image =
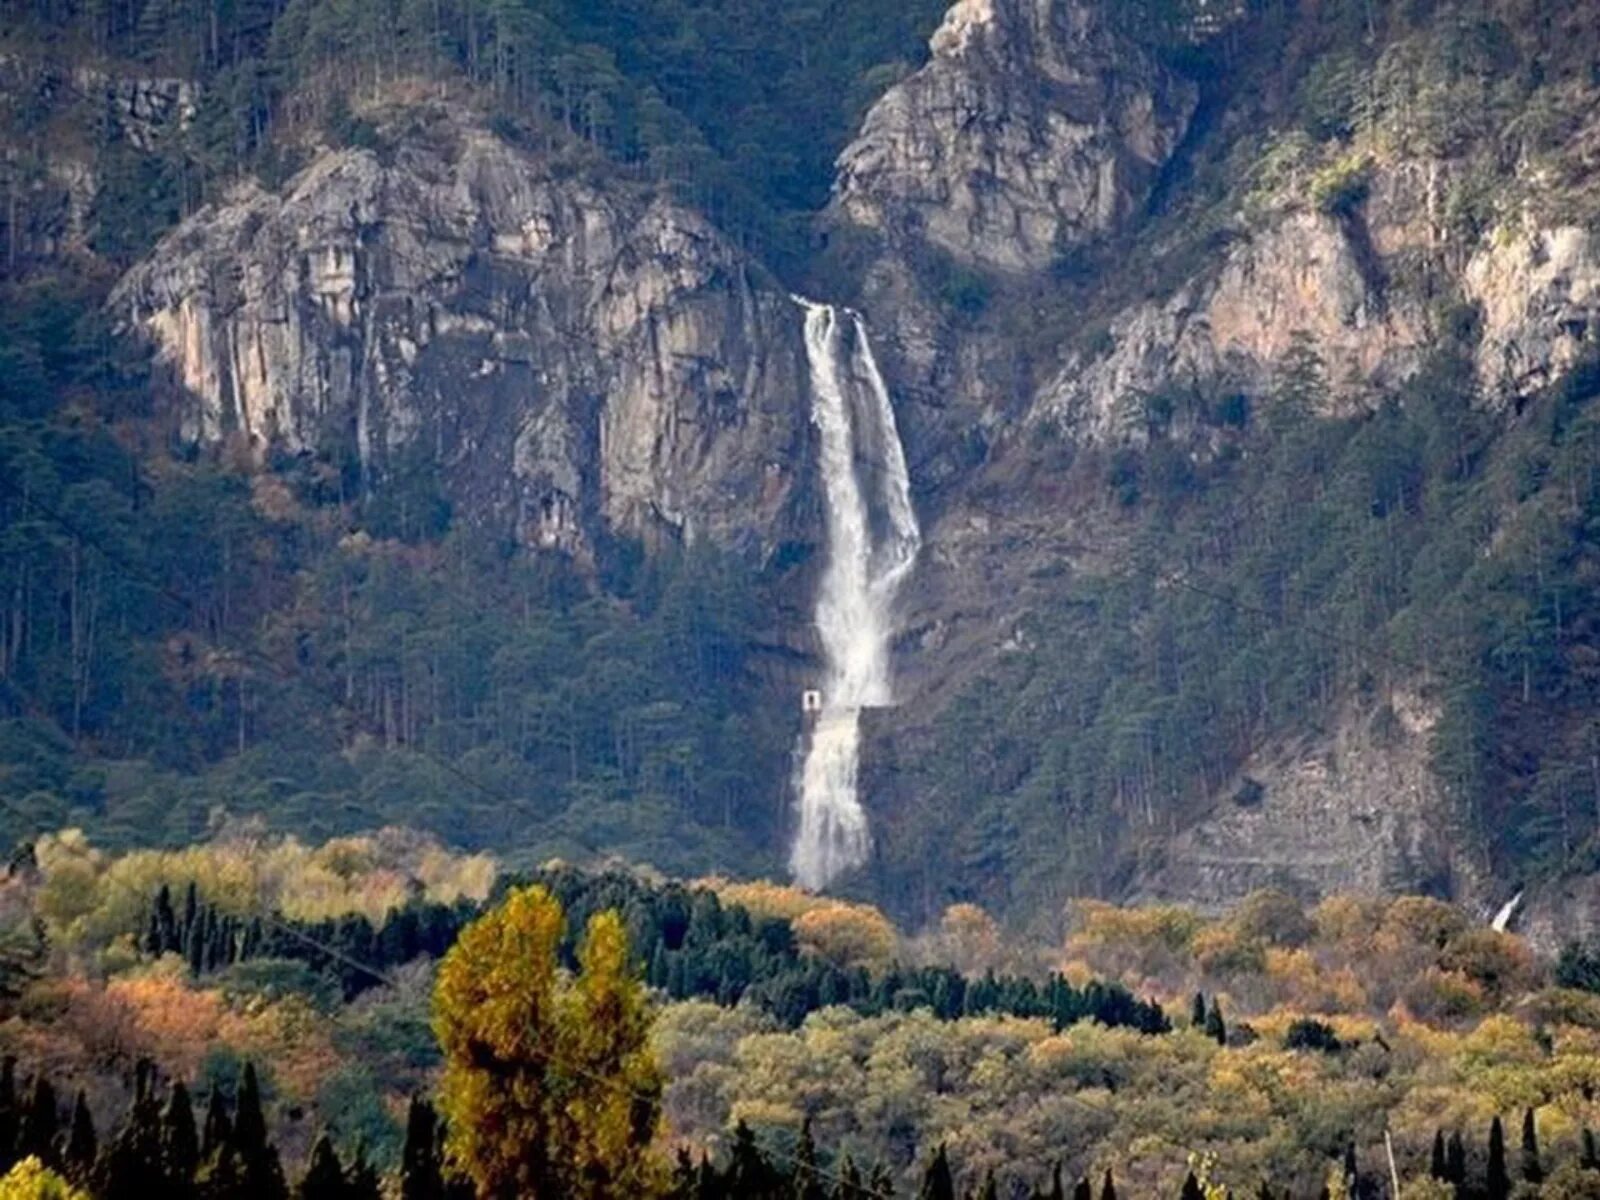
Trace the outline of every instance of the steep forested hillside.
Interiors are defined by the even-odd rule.
[[[189,840],[221,809],[322,836],[403,822],[523,860],[616,853],[676,871],[775,872],[788,834],[796,692],[815,669],[808,616],[822,522],[805,440],[763,442],[730,468],[756,497],[790,488],[785,525],[760,547],[696,537],[670,513],[636,527],[587,513],[581,545],[544,546],[505,512],[472,502],[487,440],[571,464],[587,489],[608,446],[669,436],[605,423],[610,380],[575,347],[550,369],[516,335],[538,323],[573,341],[569,294],[519,267],[545,232],[533,218],[485,230],[528,163],[580,213],[611,197],[634,241],[597,250],[592,280],[648,344],[704,407],[670,410],[660,430],[739,426],[755,379],[803,416],[804,394],[767,358],[709,362],[795,287],[861,303],[897,399],[928,546],[906,590],[905,709],[873,717],[864,768],[877,857],[848,887],[915,919],[967,898],[1050,925],[1073,894],[1233,896],[1264,884],[1416,888],[1476,898],[1589,870],[1598,834],[1594,295],[1596,28],[1581,8],[1526,1],[958,6],[919,85],[943,3],[496,3],[6,2],[0,6],[0,186],[0,786],[9,837],[80,823],[111,845]],[[244,295],[257,326],[281,327],[279,303],[326,307],[327,361],[375,362],[379,319],[466,330],[460,386],[513,364],[531,393],[561,373],[573,429],[454,428],[419,389],[387,455],[369,456],[350,426],[314,444],[192,432],[225,406],[211,342],[270,377],[299,379],[229,325]],[[203,310],[105,308],[112,287],[180,221],[202,212],[183,261],[215,266]],[[432,204],[484,142],[509,163],[447,232],[398,233],[426,182]],[[651,253],[665,279],[698,271],[746,308],[658,312],[654,276],[603,290]],[[217,228],[246,248],[304,213],[305,242],[276,260],[215,256]],[[331,233],[318,189],[342,172],[378,180]],[[1307,824],[1332,829],[1308,863],[1272,841]],[[991,138],[968,179],[943,138]],[[1317,809],[1296,780],[1316,768],[1335,801]],[[1060,215],[1095,178],[1116,186]],[[985,20],[1018,24],[984,43]]]

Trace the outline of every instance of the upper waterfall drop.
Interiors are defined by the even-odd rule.
[[[804,335],[811,379],[812,419],[821,434],[820,464],[826,504],[827,559],[817,596],[815,618],[826,665],[821,711],[813,726],[797,778],[799,824],[790,858],[791,872],[801,885],[820,890],[844,870],[865,863],[871,845],[865,815],[857,794],[860,710],[890,703],[892,696],[889,662],[893,601],[920,548],[920,533],[910,496],[908,471],[889,396],[859,314],[795,296],[805,313]]]

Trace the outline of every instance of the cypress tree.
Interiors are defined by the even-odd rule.
[[[161,1117],[161,1134],[163,1163],[169,1177],[180,1185],[192,1183],[201,1160],[201,1151],[192,1104],[186,1087],[181,1080],[175,1082]]]
[[[826,1194],[821,1184],[818,1171],[815,1144],[811,1130],[811,1123],[808,1117],[803,1123],[799,1142],[796,1149],[793,1193],[797,1200],[825,1200]]]
[[[139,1200],[151,1196],[172,1196],[183,1192],[173,1187],[164,1165],[159,1111],[154,1100],[148,1093],[147,1076],[142,1072],[136,1083],[136,1096],[126,1119],[102,1155],[95,1171],[99,1184],[94,1193],[102,1200]]]
[[[158,892],[154,908],[155,929],[157,936],[157,943],[153,953],[158,955],[177,949],[177,917],[173,909],[171,891],[167,884],[163,884]]]
[[[198,978],[202,975],[205,965],[205,952],[204,933],[201,923],[197,921],[189,925],[186,935],[185,954],[192,976]]]
[[[1192,1169],[1185,1178],[1180,1194],[1180,1200],[1204,1200],[1204,1195],[1201,1189],[1197,1178]]]
[[[267,1148],[267,1132],[258,1078],[253,1063],[245,1062],[236,1102],[233,1129],[233,1141],[245,1162],[264,1154]]]
[[[299,1200],[346,1200],[346,1182],[343,1168],[327,1134],[324,1130],[317,1137],[313,1145],[307,1170],[295,1192]]]
[[[1521,1143],[1521,1177],[1528,1183],[1537,1185],[1543,1181],[1544,1175],[1540,1161],[1534,1110],[1530,1107],[1525,1110],[1522,1128]]]
[[[1506,1159],[1503,1127],[1500,1119],[1497,1115],[1493,1120],[1490,1128],[1486,1185],[1488,1200],[1508,1200],[1511,1188]]]
[[[1466,1182],[1466,1157],[1463,1140],[1459,1130],[1454,1130],[1447,1140],[1447,1168],[1446,1181],[1462,1187]]]
[[[92,1175],[98,1154],[98,1142],[84,1090],[80,1088],[76,1094],[64,1158],[64,1165],[70,1177],[76,1182],[86,1182]]]
[[[864,1193],[864,1188],[861,1176],[851,1157],[847,1153],[843,1160],[836,1185],[832,1195],[833,1200],[859,1200]]]
[[[48,1167],[55,1169],[61,1166],[56,1140],[59,1126],[59,1116],[56,1096],[53,1087],[42,1074],[34,1078],[28,1100],[22,1111],[17,1142],[18,1158],[36,1157]]]
[[[1442,1130],[1436,1130],[1432,1145],[1430,1164],[1430,1177],[1436,1180],[1444,1181],[1449,1178],[1446,1157],[1445,1141]]]
[[[244,1068],[235,1109],[233,1141],[244,1175],[242,1200],[275,1200],[287,1194],[277,1150],[268,1140],[258,1078],[252,1062],[247,1062]]]
[[[1206,1017],[1204,1027],[1205,1033],[1220,1045],[1225,1046],[1227,1039],[1226,1025],[1221,1008],[1220,1001],[1213,1000]]]
[[[1191,1026],[1197,1030],[1205,1028],[1207,1020],[1207,1007],[1203,992],[1197,991],[1193,998],[1191,1008]]]
[[[363,1141],[358,1140],[352,1162],[346,1174],[346,1187],[345,1194],[348,1200],[381,1200],[381,1184],[377,1170],[370,1161]]]
[[[918,1194],[920,1200],[955,1200],[955,1196],[952,1173],[949,1166],[945,1145],[941,1143],[932,1159],[925,1170]]]
[[[16,1147],[20,1116],[15,1078],[16,1058],[7,1054],[0,1062],[0,1172],[8,1171],[18,1159]]]
[[[438,1125],[434,1109],[426,1100],[414,1094],[410,1101],[402,1153],[400,1180],[401,1200],[441,1200],[444,1191],[438,1153]]]
[[[211,1091],[204,1120],[200,1153],[203,1160],[210,1160],[226,1145],[232,1141],[233,1133],[232,1125],[220,1087],[214,1086]]]
[[[1116,1200],[1116,1192],[1111,1169],[1107,1168],[1104,1174],[1100,1196],[1100,1200]]]

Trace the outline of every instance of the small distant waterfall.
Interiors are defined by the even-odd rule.
[[[1510,921],[1523,897],[1523,893],[1520,889],[1496,913],[1491,922],[1491,928],[1499,933],[1507,931]]]
[[[857,791],[860,710],[887,704],[892,700],[889,659],[893,598],[912,566],[920,545],[920,533],[910,498],[907,468],[890,400],[859,314],[795,297],[805,311],[804,332],[811,379],[812,418],[820,433],[822,478],[826,503],[827,558],[816,602],[815,620],[825,659],[821,712],[815,717],[797,779],[800,822],[789,860],[793,876],[804,886],[820,890],[844,870],[865,863],[871,842]]]

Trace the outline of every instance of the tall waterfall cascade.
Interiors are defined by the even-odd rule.
[[[825,663],[821,708],[811,723],[797,772],[798,826],[790,857],[791,872],[802,886],[820,890],[844,871],[866,862],[871,843],[865,813],[857,793],[861,709],[891,704],[890,649],[895,594],[912,568],[922,540],[910,496],[908,473],[892,405],[859,314],[795,297],[804,311],[804,332],[812,396],[812,419],[820,433],[820,465],[826,508],[826,559],[816,600],[815,620]]]

